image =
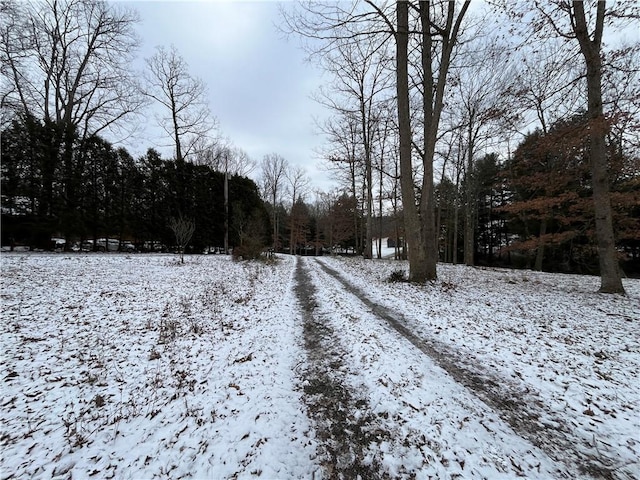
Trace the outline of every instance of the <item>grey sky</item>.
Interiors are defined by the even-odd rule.
[[[189,73],[202,79],[208,87],[209,107],[219,122],[221,133],[259,162],[267,153],[279,153],[292,164],[303,166],[313,181],[314,186],[323,189],[330,188],[331,184],[314,151],[322,142],[322,137],[317,134],[313,118],[324,115],[323,109],[309,97],[322,81],[321,71],[304,61],[305,55],[295,38],[287,41],[274,25],[279,22],[278,3],[267,1],[119,1],[138,11],[142,20],[137,29],[142,41],[139,68],[143,66],[143,58],[151,56],[158,45],[174,45],[189,65]],[[161,142],[155,128],[149,128],[140,143],[140,150],[132,153],[140,154]],[[171,155],[171,149],[159,149],[167,156]],[[149,115],[149,126],[153,127],[153,116]]]

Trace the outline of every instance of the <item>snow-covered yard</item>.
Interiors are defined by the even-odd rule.
[[[276,265],[232,262],[227,256],[192,256],[182,265],[171,255],[123,255],[1,254],[2,326],[0,344],[2,365],[0,415],[1,478],[349,478],[347,464],[357,462],[378,478],[574,478],[581,475],[640,478],[640,280],[626,280],[627,297],[596,294],[598,278],[439,265],[439,281],[425,286],[386,282],[392,271],[407,268],[406,262],[280,256]],[[334,389],[344,389],[337,406],[348,410],[341,421],[321,407],[330,393],[319,388],[321,376]],[[336,456],[335,450],[351,439],[360,446],[348,455]],[[406,337],[385,318],[400,322],[414,337]]]

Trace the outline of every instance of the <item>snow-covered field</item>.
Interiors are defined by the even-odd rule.
[[[378,478],[640,478],[640,280],[626,280],[627,297],[596,294],[598,278],[439,265],[439,281],[424,286],[386,282],[392,271],[407,268],[406,262],[280,256],[277,264],[237,263],[224,256],[191,256],[181,265],[170,255],[1,254],[1,303],[0,478],[349,478],[345,464],[357,460],[332,456],[331,417],[322,418],[321,390],[314,390],[313,363],[328,366],[333,384],[349,392],[343,405],[349,410],[340,439],[360,444],[354,456]],[[311,350],[311,322],[326,326],[320,349]],[[300,278],[309,280],[301,294]],[[357,424],[358,436],[348,429]]]

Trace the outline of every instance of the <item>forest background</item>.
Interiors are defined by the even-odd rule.
[[[328,81],[313,95],[329,114],[316,127],[324,142],[318,156],[337,184],[331,191],[316,190],[304,168],[276,152],[255,160],[224,136],[206,99],[206,83],[190,73],[188,64],[174,45],[160,46],[146,60],[143,72],[130,68],[139,46],[136,11],[123,4],[85,0],[2,2],[2,245],[48,250],[61,246],[66,250],[106,236],[134,244],[139,251],[175,248],[176,240],[170,225],[174,218],[187,218],[196,227],[187,251],[233,250],[244,256],[257,255],[266,248],[292,253],[319,254],[338,251],[373,257],[372,241],[385,238],[398,247],[428,238],[430,255],[443,262],[535,268],[541,270],[599,274],[602,268],[594,205],[594,137],[601,136],[615,246],[612,250],[624,276],[640,273],[640,105],[638,7],[632,3],[576,2],[521,3],[508,10],[497,1],[473,9],[468,2],[385,2],[284,4],[279,29],[301,40],[310,60],[324,71]],[[173,154],[164,158],[151,143],[145,155],[135,157],[117,142],[142,116],[152,122],[150,112],[172,146]],[[601,77],[602,113],[595,118],[588,93],[590,73],[585,44],[594,47]],[[398,13],[407,6],[406,53],[407,93],[398,94],[399,47],[404,38]],[[580,43],[578,4],[582,4],[588,44]],[[417,207],[418,228],[409,220],[412,210],[402,205]]]

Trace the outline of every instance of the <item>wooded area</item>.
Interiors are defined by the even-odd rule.
[[[367,214],[373,196],[389,198],[394,210],[401,196],[404,235],[409,245],[410,280],[420,282],[436,278],[435,261],[462,261],[466,264],[514,264],[540,269],[601,273],[601,292],[622,292],[620,260],[627,275],[637,271],[640,230],[638,204],[639,88],[637,28],[629,37],[622,33],[640,19],[638,5],[575,1],[527,2],[367,2],[353,4],[305,3],[292,12],[285,12],[288,32],[305,37],[308,56],[323,65],[336,58],[327,70],[335,75],[332,91],[323,93],[337,113],[326,123],[330,141],[326,158],[338,169]],[[561,182],[577,164],[584,172],[581,183]],[[525,144],[537,146],[528,166],[522,163]],[[539,176],[539,163],[547,166],[548,179]],[[558,194],[583,201],[558,201]],[[562,130],[562,124],[574,124],[575,128]],[[542,183],[551,179],[556,189]],[[380,65],[390,73],[381,76]],[[379,177],[368,172],[378,169]]]
[[[621,276],[640,273],[640,91],[638,36],[612,36],[640,19],[638,5],[550,1],[544,4],[490,2],[474,9],[469,1],[324,3],[316,2],[283,7],[283,31],[306,39],[308,53],[332,78],[316,96],[332,115],[318,127],[327,140],[323,156],[339,185],[331,192],[313,191],[306,173],[275,152],[257,162],[216,139],[214,120],[203,97],[205,83],[189,74],[188,66],[175,48],[158,47],[142,77],[128,67],[137,47],[135,12],[115,4],[89,0],[2,2],[2,122],[2,245],[24,245],[44,249],[54,248],[51,238],[65,237],[67,246],[106,237],[131,242],[141,251],[176,247],[170,219],[188,219],[196,226],[186,252],[235,249],[243,258],[258,255],[266,248],[290,253],[317,254],[339,250],[372,258],[374,239],[390,238],[395,244],[408,244],[411,281],[422,282],[435,278],[437,261],[601,274],[603,292],[622,292]],[[164,110],[156,119],[174,148],[173,158],[163,158],[152,148],[139,159],[106,140],[106,132],[124,131],[154,102]],[[247,177],[259,165],[257,182]]]

